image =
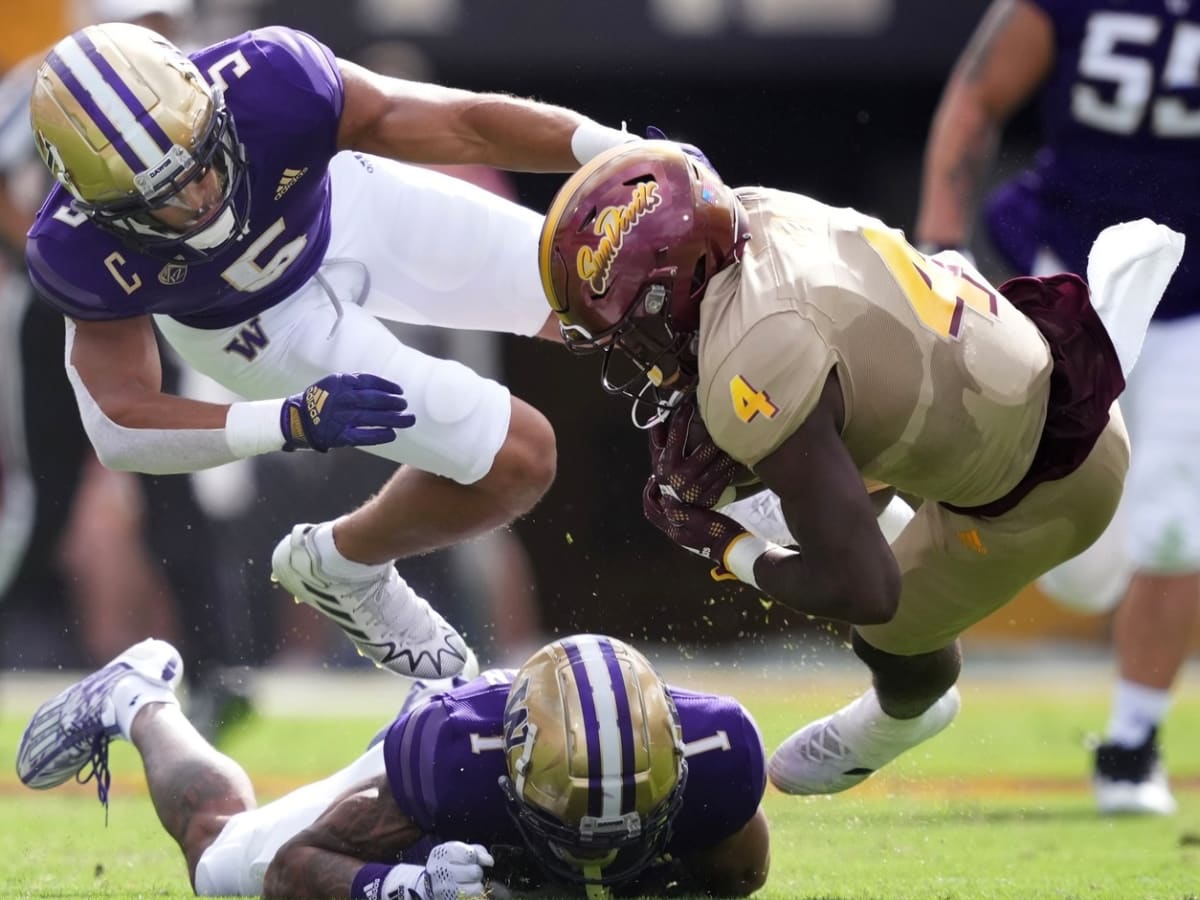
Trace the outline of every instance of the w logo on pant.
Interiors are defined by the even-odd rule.
[[[263,331],[259,317],[256,317],[240,330],[239,335],[225,345],[224,350],[229,353],[236,353],[242,356],[248,361],[253,361],[257,356],[259,351],[267,346],[270,340]]]

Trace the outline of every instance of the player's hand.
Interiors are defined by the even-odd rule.
[[[285,399],[281,409],[280,425],[284,440],[283,450],[311,449],[323,452],[335,447],[377,445],[395,440],[395,429],[411,427],[416,420],[414,415],[405,412],[407,404],[400,386],[386,379],[370,374],[332,374],[321,379],[301,392]]]
[[[684,549],[716,564],[710,573],[714,580],[732,580],[737,578],[723,566],[727,550],[737,539],[750,535],[741,525],[731,518],[708,507],[684,503],[652,476],[647,481],[643,494],[643,508],[646,518],[672,541]]]
[[[428,856],[425,866],[424,890],[421,900],[456,900],[460,897],[486,897],[484,882],[484,867],[491,867],[495,862],[487,849],[481,845],[450,841],[435,846]]]
[[[716,169],[703,151],[693,144],[675,141],[671,141],[682,149],[684,153],[691,156],[699,161],[715,173]],[[646,138],[650,140],[670,140],[662,130],[652,125],[647,127],[646,132]]]
[[[666,420],[655,425],[648,431],[653,479],[657,481],[663,493],[687,505],[713,509],[732,501],[736,495],[733,479],[740,474],[745,474],[745,468],[717,446],[712,440],[699,416],[694,395],[688,395],[672,410]]]

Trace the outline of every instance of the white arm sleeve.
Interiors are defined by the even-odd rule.
[[[222,465],[243,457],[282,448],[283,438],[276,423],[274,427],[274,444],[269,446],[263,428],[258,428],[259,439],[252,441],[232,439],[231,429],[180,429],[126,428],[108,418],[91,395],[77,370],[70,362],[76,325],[66,318],[64,364],[77,401],[83,426],[101,463],[111,469],[157,475],[187,473]],[[277,424],[280,401],[261,401],[257,403],[240,403],[232,405],[227,423],[239,417],[263,421],[263,411],[273,416]]]

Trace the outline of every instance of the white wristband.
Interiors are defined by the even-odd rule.
[[[224,433],[231,453],[240,459],[283,449],[284,441],[280,423],[281,409],[284,401],[279,399],[270,400],[238,402],[231,404],[228,409]]]
[[[577,161],[582,165],[604,151],[628,142],[642,140],[638,137],[624,130],[617,130],[588,119],[579,125],[574,132],[571,139],[571,149]]]
[[[759,587],[754,575],[754,564],[764,553],[779,546],[747,532],[734,540],[727,549],[722,563],[725,569],[743,582],[757,588]]]

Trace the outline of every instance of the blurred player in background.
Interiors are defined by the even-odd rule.
[[[74,619],[80,627],[70,630],[90,665],[109,658],[136,639],[152,632],[176,635],[194,662],[189,672],[189,709],[194,720],[208,735],[246,700],[223,679],[223,666],[234,661],[234,651],[217,598],[227,594],[216,587],[224,569],[214,551],[212,527],[187,479],[162,479],[107,470],[98,464],[82,428],[62,365],[63,318],[50,307],[36,302],[22,261],[26,233],[54,181],[40,161],[29,125],[29,101],[43,52],[23,62],[0,83],[0,243],[10,263],[7,277],[0,279],[4,299],[0,337],[8,349],[0,357],[0,367],[6,368],[0,400],[0,455],[10,463],[5,468],[7,491],[0,519],[0,590],[6,614],[1,658],[13,666],[75,665],[71,649],[63,648],[62,622]],[[190,27],[191,0],[97,0],[83,8],[92,20],[129,22],[153,28],[177,40],[184,39]],[[164,371],[169,385],[177,382],[178,368],[168,360]],[[19,532],[4,526],[16,519],[25,520]],[[5,592],[4,570],[10,571],[11,587]]]
[[[339,58],[311,36],[283,27],[256,30],[195,52],[190,60],[158,35],[128,25],[86,28],[58,44],[39,70],[31,114],[39,151],[60,182],[31,230],[25,256],[38,294],[67,318],[68,371],[85,426],[101,460],[113,468],[160,473],[187,472],[273,451],[358,446],[403,465],[373,499],[336,521],[294,527],[272,554],[274,576],[292,593],[335,621],[366,657],[403,675],[444,676],[460,672],[469,653],[456,631],[399,577],[393,561],[486,533],[530,509],[549,486],[556,466],[554,434],[542,414],[464,366],[424,355],[398,341],[376,318],[526,334],[550,333],[534,264],[540,216],[462,181],[395,162],[472,163],[538,171],[570,171],[605,148],[634,139],[568,110],[524,100],[386,78]],[[155,325],[185,361],[249,402],[195,402],[162,392]]]
[[[643,655],[617,639],[579,634],[548,644],[516,670],[489,670],[473,680],[447,679],[438,687],[417,682],[399,714],[362,756],[342,771],[257,809],[250,779],[238,765],[206,744],[180,712],[173,693],[183,662],[166,641],[146,640],[43,705],[33,716],[18,750],[18,773],[31,788],[51,788],[75,776],[96,775],[102,801],[108,802],[107,745],[116,736],[132,741],[141,755],[153,802],[164,827],[181,846],[196,894],[283,897],[419,898],[425,900],[485,896],[494,859],[497,880],[525,889],[546,885],[596,896],[605,885],[632,896],[665,892],[745,896],[764,884],[769,864],[769,831],[760,803],[765,784],[765,753],[754,720],[735,700],[666,686]]]
[[[643,496],[647,518],[679,545],[715,564],[714,576],[745,581],[796,612],[850,622],[853,650],[871,670],[874,686],[852,704],[790,736],[771,756],[769,777],[782,791],[800,794],[831,793],[853,787],[896,756],[947,727],[959,709],[960,633],[1009,601],[1029,581],[1087,547],[1104,529],[1117,506],[1128,460],[1128,444],[1115,400],[1140,347],[1147,321],[1179,257],[1179,234],[1147,221],[1111,229],[1098,238],[1096,254],[1113,268],[1095,283],[1109,329],[1090,304],[1087,284],[1074,275],[1012,280],[997,291],[957,252],[927,258],[877,219],[780,190],[727,187],[713,172],[668,144],[651,142],[612,149],[571,176],[549,207],[539,249],[543,282],[569,350],[602,353],[605,389],[625,394],[653,413],[653,472]],[[774,545],[716,509],[732,486],[750,486],[755,478],[777,495],[796,547]],[[889,547],[865,482],[882,483],[925,502]]]
[[[1134,449],[1125,498],[1112,525],[1090,550],[1041,580],[1041,588],[1075,608],[1103,612],[1120,600],[1113,629],[1119,672],[1106,738],[1096,753],[1094,787],[1100,811],[1169,814],[1176,809],[1159,756],[1156,732],[1169,707],[1169,691],[1185,661],[1200,611],[1200,370],[1195,349],[1200,343],[1200,209],[1200,4],[1174,0],[995,0],[954,70],[937,111],[928,143],[917,238],[931,248],[966,246],[981,189],[1006,120],[1036,95],[1039,100],[1044,144],[1031,167],[990,195],[983,213],[988,235],[1011,269],[1022,273],[1083,272],[1093,235],[1112,223],[1148,216],[1186,234],[1188,248],[1147,333],[1145,351],[1121,401]]]

